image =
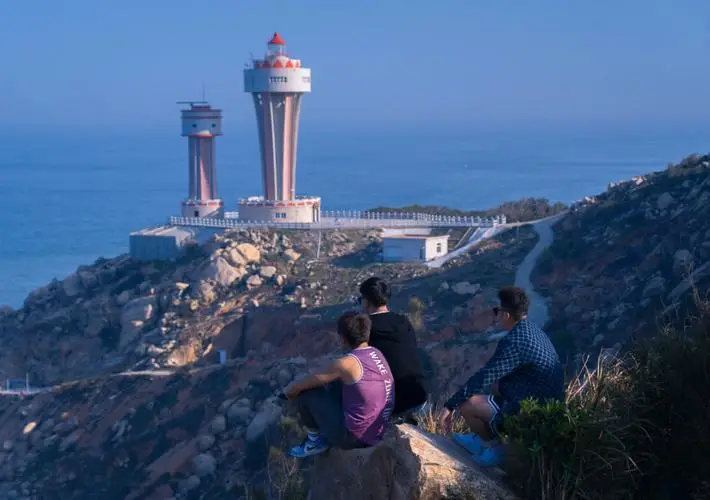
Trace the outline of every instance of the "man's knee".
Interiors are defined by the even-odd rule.
[[[490,422],[494,416],[495,411],[491,405],[490,400],[488,395],[483,395],[477,394],[462,403],[459,407],[459,411],[465,419],[470,417]]]

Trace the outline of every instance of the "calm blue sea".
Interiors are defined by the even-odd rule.
[[[710,126],[636,127],[571,127],[555,130],[484,130],[462,127],[442,127],[435,130],[391,129],[376,130],[365,127],[358,131],[302,125],[296,190],[301,194],[320,194],[327,209],[360,209],[379,205],[438,204],[469,209],[491,207],[501,202],[531,196],[569,202],[603,191],[609,182],[656,170],[691,153],[710,151]],[[164,221],[167,216],[177,214],[186,190],[186,143],[171,129],[164,134],[130,136],[106,133],[0,134],[0,303],[18,307],[32,289],[70,273],[80,264],[92,263],[99,256],[111,257],[127,251],[129,231]],[[259,162],[255,132],[246,128],[221,137],[218,144],[218,190],[230,209],[241,196],[260,194]]]

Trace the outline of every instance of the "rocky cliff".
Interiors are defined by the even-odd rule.
[[[319,261],[315,261],[319,238],[316,232],[286,233],[238,231],[218,236],[204,247],[196,247],[179,262],[138,263],[125,256],[109,260],[101,259],[91,266],[83,266],[63,281],[55,281],[29,295],[23,308],[0,315],[0,331],[5,347],[0,355],[0,377],[23,377],[27,370],[33,383],[43,385],[114,371],[189,365],[214,352],[214,340],[229,325],[224,337],[234,336],[238,321],[249,312],[281,306],[283,311],[305,310],[343,303],[355,293],[354,283],[363,272],[362,265],[372,262],[380,238],[377,232],[326,232],[322,237]],[[389,277],[404,276],[415,277],[422,269],[402,265],[383,268]],[[242,356],[247,344],[237,347],[224,338],[226,345],[219,346]]]
[[[334,321],[343,310],[353,308],[358,283],[374,273],[394,283],[394,308],[407,312],[418,330],[431,387],[439,391],[463,380],[492,354],[494,346],[486,337],[490,316],[483,311],[495,302],[496,288],[512,282],[516,267],[535,243],[535,233],[527,228],[502,234],[440,269],[431,270],[419,265],[381,265],[375,260],[382,240],[379,232],[330,232],[322,234],[319,253],[317,232],[242,231],[223,234],[176,262],[145,264],[124,257],[99,261],[30,295],[22,309],[5,313],[0,320],[5,349],[0,354],[0,368],[5,376],[17,376],[29,368],[34,384],[52,386],[50,391],[23,400],[7,397],[0,400],[0,443],[0,498],[84,499],[97,498],[238,498],[270,486],[270,445],[281,446],[293,420],[275,396],[293,377],[327,360],[340,346],[334,331]],[[217,365],[217,350],[227,351],[228,364]]]
[[[710,275],[710,156],[694,155],[661,171],[610,185],[608,190],[598,196],[587,198],[575,206],[570,214],[555,226],[555,241],[538,265],[534,278],[535,286],[550,298],[551,321],[550,328],[560,344],[572,353],[599,347],[621,346],[638,336],[655,334],[663,323],[683,321],[687,304],[707,295]]]
[[[286,491],[305,493],[309,476],[279,451],[302,432],[290,413],[274,396],[294,377],[326,361],[339,348],[333,321],[352,306],[359,282],[374,274],[393,282],[395,309],[407,312],[416,327],[431,390],[437,395],[451,390],[484,363],[496,347],[487,334],[497,287],[513,283],[516,268],[537,241],[533,230],[526,228],[502,234],[438,270],[408,264],[386,265],[376,263],[382,237],[378,231],[329,231],[319,236],[316,232],[239,231],[223,234],[176,262],[145,264],[122,257],[98,262],[31,294],[22,309],[0,311],[0,333],[4,348],[0,355],[0,376],[18,377],[28,371],[35,385],[51,386],[52,391],[21,400],[5,396],[0,402],[0,498],[85,499],[252,498],[255,493],[277,496]],[[548,325],[559,349],[571,355],[599,347],[621,346],[635,336],[657,331],[658,322],[680,320],[687,304],[705,295],[710,277],[710,157],[696,156],[656,173],[612,185],[605,193],[583,200],[555,225],[555,239],[535,270],[534,286],[548,298],[551,321]],[[402,473],[388,486],[402,491],[404,478],[439,477],[425,457],[432,443],[420,436],[396,438],[381,450],[362,454],[359,463],[382,460]],[[332,461],[313,464],[316,486],[331,484],[347,460],[335,454]],[[228,353],[228,364],[216,365],[219,349]],[[426,484],[444,487],[438,479]],[[412,466],[401,470],[399,460]],[[480,492],[469,498],[487,498]]]

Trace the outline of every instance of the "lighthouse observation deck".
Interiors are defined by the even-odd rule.
[[[244,88],[247,93],[307,93],[311,91],[311,69],[302,67],[301,60],[290,58],[285,51],[286,43],[276,32],[267,45],[268,51],[264,59],[254,59],[250,68],[244,70]]]

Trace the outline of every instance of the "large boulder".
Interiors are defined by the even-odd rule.
[[[193,458],[193,465],[194,471],[196,476],[201,477],[209,476],[214,474],[216,469],[216,459],[211,454],[207,453],[201,453]]]
[[[242,267],[246,265],[247,261],[242,255],[235,247],[226,252],[226,257],[230,264],[236,267]]]
[[[268,279],[272,278],[276,273],[278,269],[274,266],[262,266],[259,271],[259,275],[263,278]]]
[[[131,300],[123,307],[120,318],[121,328],[121,334],[120,345],[122,347],[132,342],[145,325],[151,322],[155,318],[157,311],[157,296],[146,296]]]
[[[80,276],[76,273],[71,273],[62,283],[62,287],[65,293],[69,297],[74,297],[80,294],[82,290],[82,286]]]
[[[301,254],[290,248],[283,252],[283,255],[287,261],[291,262],[295,262],[301,258]]]
[[[260,262],[261,258],[261,254],[260,250],[256,246],[249,243],[241,243],[236,248],[241,255],[246,259],[248,263],[256,263]]]
[[[152,319],[155,315],[157,304],[157,296],[146,296],[144,297],[136,298],[125,305],[122,311],[121,318],[121,322],[125,323],[133,321],[141,321],[146,322]]]
[[[665,210],[671,206],[675,201],[674,197],[671,194],[666,192],[661,195],[657,200],[657,208],[660,210]]]
[[[238,267],[234,267],[228,263],[223,257],[217,257],[203,268],[199,275],[199,280],[211,280],[223,286],[228,286],[232,284],[243,277],[246,271],[242,268]]]
[[[254,274],[249,277],[246,282],[248,289],[258,288],[258,287],[262,286],[263,282],[263,279],[258,275]]]
[[[256,441],[264,435],[268,428],[279,420],[281,416],[282,410],[280,406],[269,401],[265,401],[258,413],[253,418],[246,430],[246,440],[248,443],[252,443]]]
[[[460,295],[475,295],[481,290],[481,286],[477,283],[473,284],[467,281],[463,281],[458,283],[457,283],[450,288],[456,293]]]
[[[382,443],[375,447],[356,450],[332,450],[316,459],[310,474],[310,498],[327,498],[331,500],[362,498],[401,500],[430,500],[450,498],[465,498],[487,500],[516,499],[515,495],[503,485],[501,480],[492,473],[488,473],[477,467],[466,452],[448,438],[427,433],[417,428],[405,424],[392,428]]]

